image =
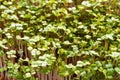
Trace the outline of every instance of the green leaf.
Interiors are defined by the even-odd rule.
[[[30,18],[33,16],[29,13],[27,14],[25,14],[24,17],[25,19]]]
[[[92,4],[88,1],[83,1],[81,4],[85,6],[90,7],[91,5]]]
[[[91,55],[99,56],[98,52],[92,50],[90,51],[89,51]]]
[[[68,41],[64,41],[63,44],[68,45],[72,44]]]
[[[111,52],[113,53],[109,55],[114,58],[119,57],[120,57],[120,52]]]
[[[25,78],[27,78],[31,77],[31,73],[26,73],[25,76]]]
[[[115,71],[119,74],[120,74],[120,68],[119,67],[115,67]]]
[[[2,67],[1,69],[0,67],[0,72],[3,72],[7,70],[7,68],[6,67]]]

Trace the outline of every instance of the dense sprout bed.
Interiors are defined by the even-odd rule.
[[[14,78],[18,80],[37,80],[36,73],[38,72],[48,74],[57,67],[58,75],[63,76],[68,76],[77,75],[73,77],[79,80],[79,76],[83,80],[119,80],[120,75],[120,13],[119,8],[120,10],[120,4],[119,0],[8,0],[10,1],[4,0],[0,0],[0,56],[5,59],[2,63],[6,64],[0,70],[1,71],[8,71],[8,76]]]

